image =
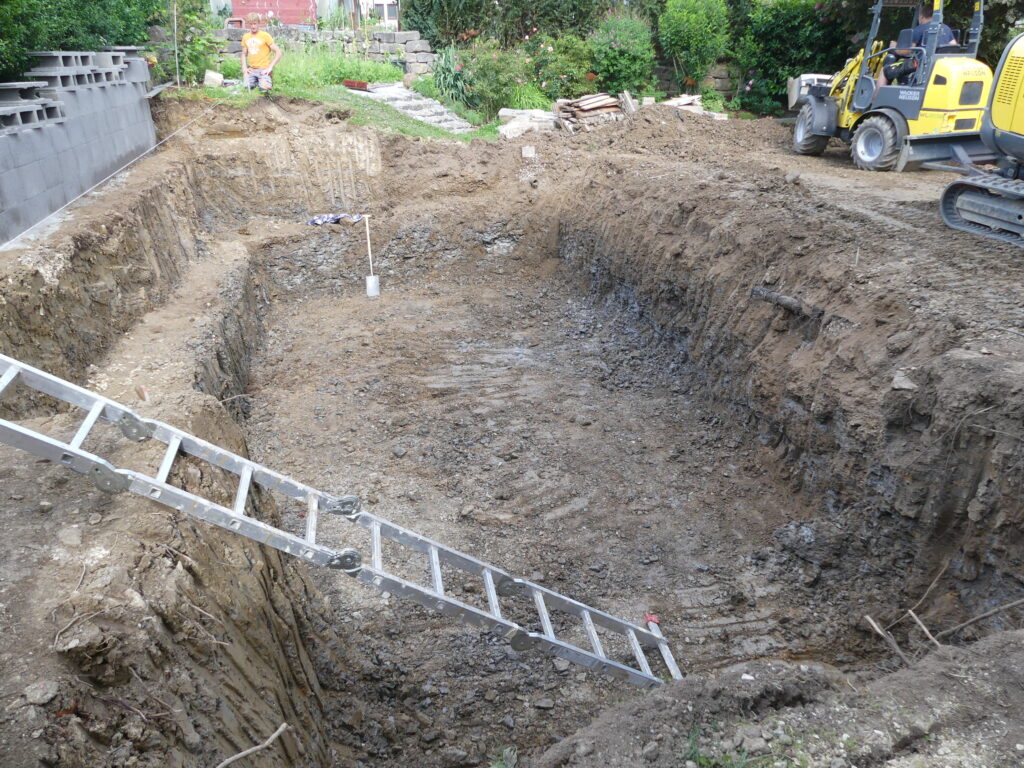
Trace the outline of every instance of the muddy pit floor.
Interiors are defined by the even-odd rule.
[[[603,610],[637,621],[648,609],[661,616],[683,671],[692,676],[759,659],[786,659],[834,682],[843,668],[851,689],[894,666],[884,645],[857,626],[859,606],[885,603],[892,583],[883,570],[868,568],[843,589],[818,590],[819,567],[776,558],[778,529],[820,515],[830,501],[822,494],[796,492],[776,456],[709,387],[706,376],[672,338],[666,338],[617,298],[595,298],[585,277],[561,260],[550,244],[558,224],[522,213],[553,178],[587,151],[650,169],[659,166],[659,146],[677,141],[666,126],[628,152],[602,137],[537,138],[548,166],[509,160],[518,148],[418,146],[389,139],[398,159],[365,189],[382,208],[381,297],[363,296],[364,255],[361,229],[305,227],[297,210],[287,217],[213,211],[198,280],[213,285],[242,259],[231,244],[243,241],[263,270],[262,340],[248,366],[242,424],[251,457],[317,488],[360,495],[370,511]],[[328,601],[321,615],[345,643],[347,692],[331,692],[336,765],[485,765],[510,744],[531,756],[585,726],[601,711],[645,695],[629,687],[463,627],[327,571],[309,573]],[[88,583],[103,557],[92,536],[108,524],[109,499],[0,445],[3,525],[4,582],[0,582],[0,640],[5,716],[0,753],[44,741],[61,698],[26,707],[22,689],[40,678],[68,679],[72,670],[52,659],[56,632],[78,614],[59,609],[70,582]],[[891,245],[908,253],[944,241],[942,232],[918,232],[913,225],[946,179],[858,174],[834,148],[822,160],[789,156],[784,131],[767,121],[759,126],[705,126],[716,149],[689,159],[700,175],[719,164],[755,162],[761,174],[800,171],[806,204],[855,190],[854,215],[906,235]],[[324,131],[308,106],[270,104],[239,118],[194,137],[244,152],[245,133]],[[141,333],[96,367],[87,383],[106,382],[129,399],[134,384],[159,373]],[[1001,325],[1019,321],[1012,293],[1019,269],[985,282],[1017,252],[983,243],[994,264],[974,264],[964,272],[987,286]],[[688,734],[661,732],[652,751],[644,734],[605,746],[607,765],[668,764],[664,738],[685,742]],[[211,303],[186,302],[176,317],[171,298],[152,334],[202,325]],[[978,765],[992,756],[955,749],[921,766]],[[349,522],[329,518],[320,524],[324,541],[359,542]],[[545,764],[592,764],[594,736],[587,744]],[[895,543],[879,555],[879,567],[907,567],[908,554]],[[998,755],[1013,753],[1013,717],[998,737]],[[481,599],[477,586],[454,580],[453,592],[469,601]],[[956,280],[948,262],[935,278],[943,286]],[[688,160],[683,150],[665,172],[675,175]],[[136,738],[135,761],[108,765],[148,764]],[[854,227],[837,249],[854,250]],[[292,509],[284,508],[285,524],[301,526]],[[353,173],[348,194],[361,189]],[[463,167],[476,151],[479,165]]]
[[[576,291],[553,259],[524,265],[513,244],[505,241],[473,261],[458,258],[417,278],[387,281],[381,299],[318,289],[315,268],[276,299],[267,321],[273,332],[255,365],[248,433],[254,457],[323,487],[348,488],[369,501],[369,511],[615,614],[640,618],[645,611],[678,618],[676,651],[689,671],[785,651],[777,619],[789,610],[773,586],[754,576],[744,560],[795,512],[757,460],[764,448],[734,429],[671,354],[619,313],[594,306]],[[329,576],[319,579],[345,628],[381,665],[375,676],[391,690],[383,711],[398,711],[399,728],[429,746],[440,731],[458,745],[469,740],[478,756],[507,744],[540,745],[598,706],[634,692],[581,670],[471,633],[395,599],[384,599]],[[299,260],[358,270],[359,254],[333,252],[330,235],[303,246]],[[423,583],[426,561],[408,550],[394,554]],[[350,538],[349,523],[334,521],[332,533]],[[403,747],[395,765],[410,758]],[[455,582],[456,595],[472,600]]]

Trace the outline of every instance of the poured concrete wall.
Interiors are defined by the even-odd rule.
[[[147,98],[149,71],[147,63],[136,55],[135,48],[101,52],[34,52],[36,66],[26,73],[26,82],[0,83],[0,245],[28,229],[155,144],[156,136]]]

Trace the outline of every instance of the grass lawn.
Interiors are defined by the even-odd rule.
[[[341,107],[351,112],[350,122],[356,125],[371,127],[386,132],[397,133],[429,139],[454,139],[466,142],[479,138],[494,140],[498,138],[497,121],[483,126],[471,132],[456,134],[416,120],[382,103],[352,92],[340,85],[311,86],[281,85],[274,88],[272,98],[284,96],[322,103],[325,108]],[[244,107],[266,97],[255,91],[249,92],[242,88],[195,88],[191,89],[169,89],[161,94],[161,98],[192,99],[211,102],[219,101],[232,106]]]
[[[429,139],[455,139],[466,142],[476,138],[497,140],[497,122],[482,125],[472,132],[457,134],[420,122],[382,103],[353,92],[338,83],[343,79],[381,82],[401,80],[402,70],[388,64],[367,61],[351,56],[333,54],[320,50],[287,49],[274,74],[274,97],[286,96],[324,104],[325,109],[342,107],[351,113],[350,122],[384,131]],[[232,106],[243,107],[265,97],[255,90],[250,92],[241,86],[227,88],[167,89],[160,98],[196,99],[211,102],[219,101]],[[232,58],[222,62],[221,71],[226,77],[240,78],[240,60]]]

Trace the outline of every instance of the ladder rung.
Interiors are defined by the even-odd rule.
[[[306,541],[310,543],[315,543],[316,539],[318,521],[319,497],[312,493],[308,495],[307,504],[306,530],[305,537]]]
[[[659,647],[663,660],[673,679],[679,680],[684,678],[667,643],[663,641],[659,643]],[[652,621],[648,621],[647,624],[650,631],[659,638],[663,639],[664,637],[657,622]]]
[[[382,558],[381,524],[379,520],[374,520],[371,527],[371,549],[372,553],[371,557],[372,569],[379,574],[383,571]]]
[[[444,588],[438,549],[432,546],[430,549],[430,559],[432,580],[434,592],[440,596],[444,596]]]
[[[540,590],[534,589],[532,592],[535,606],[541,621],[543,633],[546,637],[554,639],[555,637],[551,621],[544,599],[544,595]]]
[[[490,570],[484,570],[483,575],[485,589],[491,613],[495,618],[500,620],[502,616],[498,597],[492,574]]]
[[[168,442],[168,446],[156,477],[157,482],[166,482],[181,445],[181,439],[177,436],[173,436]]]
[[[19,373],[19,369],[14,366],[10,366],[0,378],[0,395],[15,379]]]
[[[632,651],[641,671],[645,674],[650,676],[652,673],[649,663],[645,655],[634,630],[630,629],[627,634]]]
[[[597,632],[589,611],[583,611],[581,615],[586,633],[593,649],[594,653],[603,659],[607,657],[605,653],[599,636]]]
[[[82,446],[87,436],[101,415],[105,406],[104,401],[97,401],[92,407],[81,425],[69,444],[74,448],[78,448]]]
[[[239,515],[245,515],[245,507],[250,488],[253,472],[252,467],[247,465],[242,470],[233,506],[233,511]]]

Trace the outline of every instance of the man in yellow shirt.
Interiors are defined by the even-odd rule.
[[[257,86],[265,93],[269,93],[272,88],[272,72],[282,55],[282,51],[275,43],[271,35],[260,29],[262,19],[259,14],[252,13],[247,16],[248,31],[242,38],[241,66],[246,87],[250,89]],[[273,52],[273,60],[270,59]]]

